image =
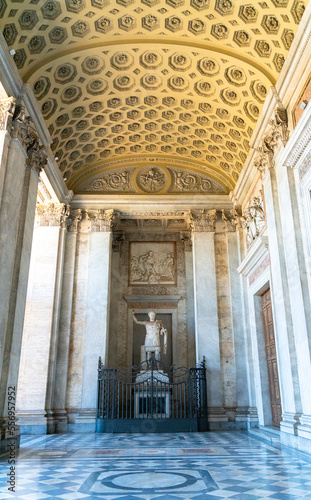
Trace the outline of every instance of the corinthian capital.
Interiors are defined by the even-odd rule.
[[[82,216],[82,209],[73,209],[69,208],[67,212],[67,228],[68,232],[77,232],[78,228],[78,224],[80,220],[81,222]]]
[[[15,104],[15,98],[11,97],[8,98],[0,100],[0,130],[9,130],[11,126],[14,112]]]
[[[66,205],[62,203],[47,203],[43,204],[37,204],[36,211],[36,226],[59,226],[63,227],[65,223],[66,213]]]
[[[210,210],[200,209],[202,210],[191,210],[189,214],[189,229],[194,232],[206,232],[215,231],[215,224],[217,216],[216,209]]]
[[[113,209],[109,210],[97,210],[88,210],[88,216],[91,221],[91,232],[111,232],[115,225],[115,218],[116,214]]]

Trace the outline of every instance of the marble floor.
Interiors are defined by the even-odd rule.
[[[46,499],[79,500],[89,499],[112,500],[188,500],[228,499],[241,500],[272,499],[287,500],[311,498],[311,463],[285,449],[275,448],[250,436],[246,431],[178,434],[77,434],[34,436],[23,436],[16,466],[16,493],[9,492],[7,483],[9,468],[7,457],[0,457],[0,499],[42,500]]]

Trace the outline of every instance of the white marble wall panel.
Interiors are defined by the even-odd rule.
[[[18,404],[17,409],[23,411],[41,410],[42,414],[45,414],[47,385],[50,358],[51,338],[53,322],[54,300],[57,270],[60,227],[37,227],[34,231],[30,271],[30,277],[28,289],[21,355],[21,362],[18,386]]]
[[[311,415],[310,381],[311,377],[311,307],[306,270],[297,201],[295,184],[292,169],[289,167],[279,167],[276,169],[279,195],[280,209],[287,274],[295,342],[298,361],[298,371],[303,413]]]
[[[239,232],[227,232],[228,259],[229,284],[232,325],[233,347],[235,354],[236,380],[236,395],[238,407],[246,407],[250,405],[250,382],[248,368],[247,343],[243,310],[243,297],[241,293],[241,277],[237,270],[239,263]]]
[[[108,232],[100,232],[96,233],[91,233],[90,240],[87,289],[86,316],[84,345],[83,366],[83,385],[82,408],[96,408],[97,400],[97,375],[98,359],[100,355],[103,362],[107,362],[109,322],[110,288],[110,279],[112,244],[112,233]]]
[[[214,236],[214,232],[193,232],[193,257],[194,293],[196,340],[196,352],[197,362],[202,361],[204,355],[206,359],[207,371],[207,387],[208,403],[209,407],[223,407],[223,401],[220,359],[219,332],[217,302],[215,255]]]

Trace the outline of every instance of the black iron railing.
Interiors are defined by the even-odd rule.
[[[203,431],[207,430],[206,370],[204,361],[196,368],[182,368],[173,366],[166,370],[159,362],[152,358],[136,367],[132,366],[128,368],[106,368],[99,358],[98,378],[97,432],[168,432]]]

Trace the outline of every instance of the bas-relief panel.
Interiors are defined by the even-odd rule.
[[[130,242],[130,250],[129,281],[129,285],[144,284],[149,285],[151,284],[176,285],[177,276],[176,273],[176,242],[167,242],[163,243],[157,242]]]
[[[178,328],[176,333],[178,336],[176,355],[178,359],[173,359],[173,363],[184,366],[187,366],[188,352],[188,339],[186,318],[187,318],[186,282],[185,269],[185,262],[184,245],[179,239],[179,235],[174,234],[134,233],[127,233],[124,239],[120,245],[120,251],[119,268],[114,270],[114,285],[118,286],[118,290],[114,290],[114,298],[111,307],[111,324],[114,323],[114,330],[117,331],[117,343],[114,336],[110,331],[109,350],[109,359],[114,359],[117,366],[126,366],[128,358],[127,354],[128,346],[128,308],[133,309],[139,314],[139,309],[146,309],[146,303],[142,303],[129,304],[125,301],[124,296],[141,296],[145,297],[158,295],[162,297],[174,295],[182,296],[177,305]],[[134,242],[134,249],[136,243],[144,243],[148,251],[150,243],[158,245],[156,248],[161,248],[165,249],[175,248],[175,282],[171,283],[145,283],[140,282],[134,283],[129,282],[130,270],[130,248]],[[163,302],[153,304],[152,310],[163,309]],[[117,353],[110,352],[117,346]]]

